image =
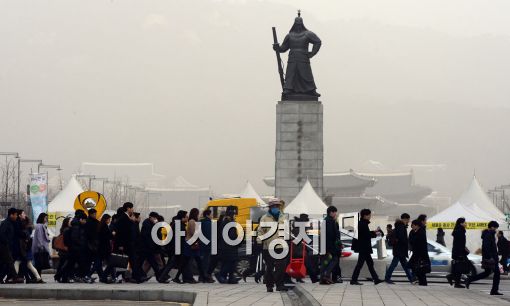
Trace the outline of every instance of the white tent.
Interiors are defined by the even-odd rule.
[[[446,232],[445,239],[447,245],[451,246],[452,240],[451,234],[453,225],[457,218],[464,217],[469,226],[474,226],[474,229],[466,231],[466,243],[468,248],[473,252],[481,246],[481,231],[485,228],[487,223],[493,220],[498,222],[502,228],[505,223],[505,216],[492,202],[483,190],[476,177],[473,177],[471,184],[455,203],[451,206],[428,219],[429,229],[428,231],[429,239],[435,240],[436,233],[435,229],[439,227],[444,227]]]
[[[48,212],[74,212],[74,202],[77,196],[84,191],[82,187],[74,175],[73,175],[63,190],[61,190],[49,204],[48,207]]]
[[[322,218],[326,213],[328,207],[317,194],[313,188],[309,181],[307,181],[300,192],[298,194],[284,209],[285,214],[286,212],[290,216],[298,216],[301,214],[308,214],[310,218]]]
[[[499,222],[499,220],[505,220],[505,216],[493,203],[484,191],[476,177],[474,176],[470,186],[461,196],[457,202],[465,204],[475,203],[485,212],[490,215],[494,219]]]
[[[255,198],[259,206],[264,207],[268,205],[266,204],[255,190],[251,183],[248,181],[243,191],[241,192],[240,197],[241,198]]]
[[[61,226],[62,222],[65,217],[74,215],[74,202],[77,196],[84,191],[82,187],[74,175],[73,175],[63,190],[61,190],[49,204],[48,207],[48,228],[52,236],[56,235]]]

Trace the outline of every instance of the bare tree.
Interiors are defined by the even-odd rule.
[[[17,164],[14,158],[10,158],[6,156],[4,162],[0,166],[0,175],[1,173],[0,182],[1,189],[0,192],[1,198],[6,202],[10,200],[13,201],[18,197],[16,197],[17,187]]]

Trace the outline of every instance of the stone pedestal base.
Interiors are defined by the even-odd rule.
[[[323,193],[323,107],[321,102],[317,101],[281,101],[277,104],[276,133],[276,154],[275,177],[275,196],[283,200],[288,204],[297,195],[308,179],[316,192],[322,199]]]

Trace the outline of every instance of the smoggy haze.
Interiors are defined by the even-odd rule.
[[[377,160],[392,168],[414,163],[448,165],[434,179],[417,177],[417,182],[431,185],[442,192],[456,197],[469,182],[474,168],[485,188],[510,182],[510,119],[508,77],[510,73],[510,3],[506,1],[359,1],[251,1],[19,1],[0,0],[0,101],[1,109],[0,132],[1,151],[18,151],[26,158],[41,158],[50,163],[60,163],[68,175],[78,170],[81,161],[114,162],[154,162],[157,172],[171,177],[181,175],[196,185],[211,185],[216,192],[238,192],[249,179],[261,193],[267,193],[261,177],[274,174],[275,108],[280,92],[270,26],[276,26],[281,40],[290,28],[297,9],[302,8],[305,25],[321,37],[324,45],[312,64],[324,108],[325,172],[340,171],[359,167],[368,159]]]

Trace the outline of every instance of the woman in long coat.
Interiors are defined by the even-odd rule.
[[[431,272],[431,264],[430,259],[428,253],[428,247],[425,228],[422,222],[418,220],[413,220],[411,225],[412,229],[409,235],[409,241],[412,251],[412,255],[409,262],[410,266],[413,270],[414,275],[418,278],[418,282],[420,286],[427,286],[426,274]]]

